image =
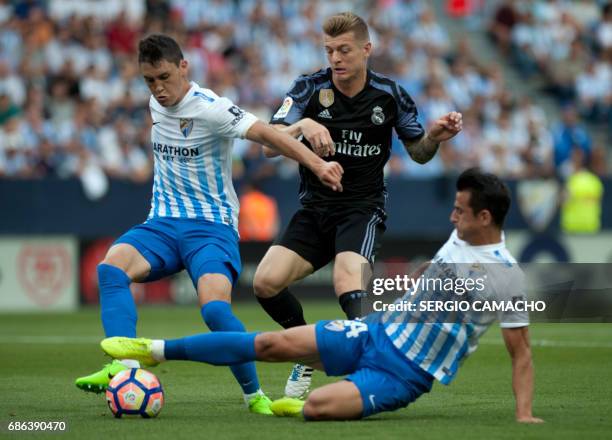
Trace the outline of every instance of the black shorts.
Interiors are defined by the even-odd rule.
[[[385,223],[386,215],[383,209],[370,207],[350,208],[343,207],[333,208],[318,208],[304,207],[295,213],[283,234],[275,244],[291,249],[313,265],[315,271],[332,261],[338,253],[349,251],[355,252],[363,256],[372,264],[379,248],[382,236],[386,229]]]

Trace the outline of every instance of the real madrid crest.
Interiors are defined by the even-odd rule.
[[[179,120],[180,130],[182,134],[183,134],[185,138],[187,138],[191,132],[193,127],[193,119],[181,119]]]
[[[319,100],[320,104],[327,108],[331,106],[334,102],[334,93],[332,89],[321,89],[319,92]]]
[[[375,125],[379,125],[383,124],[385,120],[385,116],[383,112],[383,109],[379,106],[375,106],[372,111],[371,120]]]

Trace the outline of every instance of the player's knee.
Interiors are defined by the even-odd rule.
[[[315,389],[309,395],[303,407],[303,415],[306,420],[356,420],[362,417],[361,409],[358,409],[356,405],[347,404],[346,397],[339,396],[337,391],[332,393],[330,389]]]
[[[122,245],[116,245],[109,250],[100,264],[104,264],[112,266],[127,272],[129,266],[132,259],[131,253],[131,249],[126,247]]]
[[[284,336],[279,332],[263,332],[265,333],[258,334],[255,339],[255,348],[257,359],[259,360],[271,362],[280,361],[284,359],[284,355],[287,351],[287,346]]]
[[[266,268],[258,267],[255,274],[253,282],[253,288],[256,296],[263,298],[268,298],[274,296],[280,292],[283,288],[278,277],[275,277],[272,271],[267,270]]]
[[[362,278],[361,274],[358,274],[346,272],[341,272],[343,273],[334,274],[333,280],[334,286],[335,291],[338,296],[346,292],[356,290],[362,290]]]
[[[313,390],[309,395],[304,405],[303,410],[303,414],[305,419],[314,421],[319,420],[324,420],[332,418],[333,414],[331,414],[330,407],[328,400],[316,390]]]
[[[346,291],[351,290],[361,289],[361,287],[363,276],[363,264],[338,264],[334,267],[333,280],[336,290]]]
[[[106,256],[101,262],[98,266],[98,270],[99,269],[101,265],[113,266],[114,267],[124,271],[125,272],[127,264],[126,264],[125,260],[115,254],[109,255],[108,253]]]
[[[112,247],[107,253],[101,264],[105,264],[119,269],[125,273],[131,280],[140,281],[146,277],[150,272],[151,268],[150,264],[136,249],[129,245],[125,244],[119,244]]]

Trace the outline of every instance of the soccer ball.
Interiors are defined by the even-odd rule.
[[[128,369],[120,372],[111,380],[106,391],[106,399],[109,407],[115,417],[119,418],[125,415],[139,415],[144,418],[156,417],[159,413],[164,403],[164,393],[160,382],[156,376],[148,371],[141,369]]]

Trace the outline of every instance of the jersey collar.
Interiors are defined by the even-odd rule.
[[[167,108],[169,111],[174,112],[181,108],[181,107],[193,94],[198,86],[195,82],[191,81],[190,82],[190,88],[179,102],[173,106]]]
[[[359,98],[369,88],[371,77],[371,73],[370,69],[366,69],[366,80],[363,89],[358,92],[357,94],[352,97],[349,97],[341,92],[335,85],[333,80],[332,71],[331,67],[327,67],[327,71],[331,86],[335,93],[339,94],[343,99],[351,101]]]

